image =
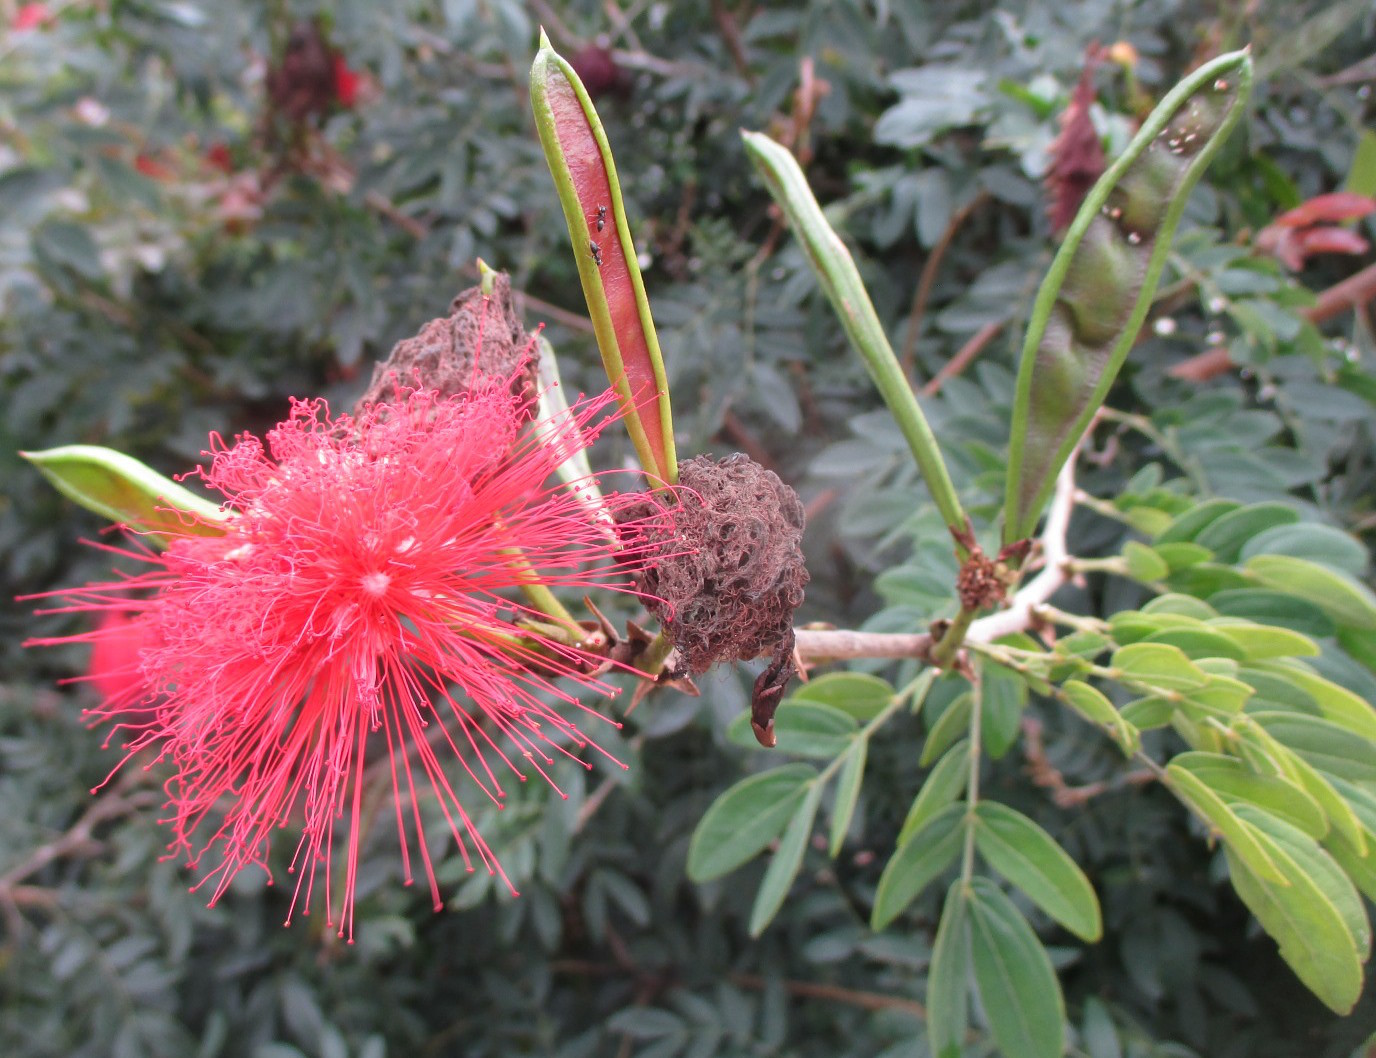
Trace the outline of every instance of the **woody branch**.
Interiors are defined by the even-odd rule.
[[[1076,496],[1073,457],[1066,462],[1059,475],[1043,531],[1038,541],[1043,564],[1039,573],[1014,594],[1007,607],[974,622],[965,638],[970,642],[987,643],[1007,635],[1034,627],[1040,620],[1036,609],[1049,601],[1070,577],[1067,534]],[[934,643],[932,633],[873,633],[848,630],[799,629],[795,634],[798,658],[805,664],[860,658],[916,658],[929,660]]]

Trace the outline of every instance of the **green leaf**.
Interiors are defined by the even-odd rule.
[[[859,798],[867,759],[868,739],[857,739],[847,751],[836,782],[835,798],[833,803],[829,847],[829,856],[834,859],[839,853],[849,829]]]
[[[890,859],[880,877],[871,916],[871,928],[877,932],[883,929],[913,901],[929,883],[955,862],[963,846],[965,830],[966,810],[963,803],[953,803],[939,811],[914,832]]]
[[[1028,690],[1026,683],[1021,676],[996,663],[981,661],[979,668],[981,684],[981,730],[983,746],[990,759],[1000,759],[1016,741],[1020,728],[1021,713],[1027,702]]]
[[[1186,752],[1173,757],[1172,764],[1189,770],[1230,805],[1247,804],[1256,806],[1288,822],[1315,838],[1321,838],[1329,832],[1328,820],[1320,804],[1297,783],[1283,777],[1255,772],[1233,757],[1208,752]]]
[[[1126,704],[1119,712],[1125,721],[1139,731],[1154,731],[1170,723],[1175,714],[1175,703],[1169,702],[1163,698],[1137,698]]]
[[[788,700],[803,700],[825,704],[847,712],[857,720],[863,722],[870,720],[889,704],[896,692],[888,682],[868,674],[852,672],[832,672],[813,679],[797,688]]]
[[[1255,694],[1250,703],[1251,711],[1286,709],[1316,715],[1322,714],[1312,696],[1283,674],[1272,673],[1258,661],[1241,666],[1237,676],[1255,689]]]
[[[1319,713],[1327,720],[1376,743],[1376,708],[1369,702],[1345,688],[1319,675],[1301,661],[1261,661],[1253,667],[1257,670],[1270,674],[1298,688],[1312,700]]]
[[[1244,571],[1266,586],[1298,596],[1315,604],[1338,623],[1366,630],[1376,629],[1376,599],[1366,587],[1346,575],[1309,561],[1285,555],[1257,555],[1248,560]]]
[[[658,480],[673,485],[678,473],[667,379],[609,144],[593,104],[573,67],[553,50],[543,33],[530,75],[531,102],[540,139],[565,216],[583,289],[607,376],[617,394],[626,426],[645,470]]]
[[[1370,197],[1376,196],[1376,132],[1369,128],[1361,132],[1344,184],[1344,190]]]
[[[1118,678],[1158,690],[1186,690],[1204,685],[1208,678],[1177,647],[1161,644],[1138,644],[1122,647],[1112,655],[1109,666],[1119,674]]]
[[[850,714],[834,707],[806,699],[790,698],[780,704],[775,716],[776,752],[817,759],[831,759],[846,751],[858,731],[858,725]],[[728,738],[737,745],[757,749],[759,744],[751,729],[749,713],[743,713],[734,718],[728,729]]]
[[[1174,592],[1167,592],[1153,598],[1142,607],[1141,613],[1155,615],[1171,615],[1195,619],[1201,621],[1218,615],[1211,606],[1199,598]]]
[[[1171,524],[1157,536],[1154,542],[1158,546],[1162,544],[1180,542],[1194,542],[1198,534],[1215,521],[1230,512],[1240,509],[1242,505],[1235,501],[1223,499],[1212,499],[1190,509],[1177,516]]]
[[[928,1013],[927,1022],[928,1043],[934,1058],[960,1058],[968,1023],[970,939],[967,891],[962,879],[956,879],[948,889],[932,951],[928,975],[927,1002]]]
[[[1271,857],[1265,844],[1256,837],[1253,831],[1242,823],[1229,805],[1204,780],[1185,768],[1173,762],[1166,768],[1166,783],[1174,793],[1215,831],[1221,836],[1226,846],[1260,878],[1273,885],[1286,885],[1286,880]]]
[[[1140,746],[1140,735],[1133,725],[1127,722],[1106,696],[1096,688],[1082,680],[1071,680],[1062,685],[1060,692],[1061,699],[1087,720],[1104,728],[1127,756],[1131,756]]]
[[[689,849],[686,871],[690,879],[700,883],[723,876],[755,856],[780,834],[806,794],[809,785],[817,776],[815,769],[805,764],[793,763],[748,777],[729,788],[716,798],[696,828]]]
[[[1299,521],[1299,513],[1291,505],[1274,502],[1268,502],[1249,505],[1227,513],[1213,521],[1195,536],[1194,542],[1213,551],[1216,561],[1230,564],[1236,562],[1243,547],[1250,539],[1270,528],[1292,524]]]
[[[87,280],[98,281],[102,276],[102,269],[100,249],[87,226],[66,221],[49,218],[32,232],[32,242],[34,253],[39,262],[51,266],[69,268]]]
[[[1363,976],[1358,950],[1344,917],[1321,889],[1284,850],[1270,843],[1284,876],[1278,881],[1259,875],[1231,843],[1225,847],[1234,888],[1268,934],[1278,942],[1281,955],[1311,992],[1338,1014],[1346,1014],[1352,1009],[1362,990]]]
[[[1106,396],[1146,317],[1189,193],[1241,115],[1251,87],[1251,54],[1242,51],[1221,56],[1195,70],[1161,100],[1121,155],[1090,190],[1068,231],[1037,295],[1023,345],[1010,432],[1003,538],[1005,544],[1031,536],[1060,470]]]
[[[608,1018],[608,1028],[614,1032],[624,1034],[636,1039],[655,1039],[668,1036],[685,1034],[687,1029],[685,1022],[676,1014],[658,1008],[642,1007],[627,1007]]]
[[[1236,660],[1245,660],[1246,651],[1229,636],[1205,626],[1168,628],[1157,631],[1139,641],[1145,643],[1160,643],[1177,647],[1190,659],[1214,657],[1224,657]]]
[[[1376,901],[1376,850],[1369,842],[1365,853],[1359,852],[1355,846],[1340,833],[1333,831],[1324,840],[1324,847],[1356,886],[1369,900]]]
[[[1039,907],[1067,929],[1088,942],[1098,941],[1102,933],[1102,922],[1096,894],[1084,872],[1047,832],[1027,816],[997,802],[981,801],[975,808],[975,837],[977,849],[991,867],[1023,892]]]
[[[956,800],[966,788],[969,779],[970,759],[968,739],[961,739],[949,748],[930,772],[913,801],[897,839],[897,845],[901,847],[938,811]]]
[[[1263,625],[1284,627],[1307,636],[1323,637],[1332,635],[1335,627],[1331,619],[1316,605],[1293,595],[1262,588],[1243,588],[1227,590],[1211,595],[1209,601],[1221,615],[1249,620]]]
[[[1158,508],[1141,505],[1136,505],[1121,509],[1121,516],[1129,527],[1145,536],[1151,537],[1168,527],[1172,516],[1167,512]]]
[[[1062,993],[1048,954],[1028,924],[1004,893],[990,880],[978,877],[971,879],[969,904],[970,944],[976,986],[995,1041],[1004,1055],[1022,1058],[1060,1058],[1064,1051],[1066,1017]]]
[[[1376,633],[1370,630],[1349,628],[1339,628],[1336,637],[1339,644],[1350,657],[1364,666],[1376,675]]]
[[[1124,721],[1139,731],[1153,730],[1167,726],[1171,721],[1175,711],[1175,705],[1162,698],[1153,696],[1137,699],[1123,706],[1120,713]]]
[[[1253,806],[1240,806],[1237,811],[1240,818],[1260,831],[1292,861],[1300,873],[1320,890],[1323,898],[1338,910],[1359,958],[1364,961],[1370,956],[1372,939],[1370,924],[1360,895],[1342,870],[1312,837],[1287,822]]]
[[[1250,716],[1273,737],[1297,753],[1319,770],[1343,778],[1359,781],[1376,781],[1376,743],[1325,719],[1294,712],[1254,712]]]
[[[108,448],[84,445],[69,446],[20,454],[41,471],[60,493],[96,514],[152,534],[160,541],[165,541],[165,535],[222,535],[231,516],[211,501],[197,495],[130,456]]]
[[[1194,722],[1201,723],[1212,717],[1226,722],[1241,711],[1252,693],[1252,688],[1244,682],[1227,677],[1211,676],[1205,686],[1185,691],[1175,706]]]
[[[1123,1048],[1111,1016],[1105,1004],[1091,995],[1084,1001],[1081,1034],[1082,1046],[1089,1058],[1123,1058]]]
[[[841,710],[806,700],[785,699],[776,713],[775,733],[778,738],[777,748],[787,754],[820,759],[831,759],[845,752],[858,728],[853,719]],[[727,737],[733,744],[756,750],[759,743],[752,732],[749,713],[735,716],[727,728]]]
[[[1334,777],[1328,780],[1333,789],[1352,807],[1361,827],[1368,833],[1376,835],[1376,790],[1354,784],[1346,780]]]
[[[1150,583],[1160,580],[1168,575],[1171,568],[1168,562],[1151,548],[1136,541],[1128,541],[1124,546],[1122,554],[1126,562],[1129,576],[1141,582]]]
[[[1171,574],[1166,583],[1174,591],[1207,599],[1223,591],[1253,587],[1256,583],[1234,567],[1211,562],[1201,562]]]
[[[1056,654],[1092,660],[1110,648],[1113,644],[1109,637],[1097,631],[1078,631],[1062,638],[1055,645]]]
[[[1250,621],[1227,617],[1218,617],[1209,621],[1209,627],[1231,639],[1244,653],[1242,660],[1252,660],[1319,655],[1320,651],[1317,645],[1306,636],[1286,628],[1256,624]]]
[[[773,857],[765,873],[752,908],[749,926],[750,935],[757,938],[773,919],[782,905],[801,866],[808,839],[812,833],[821,793],[821,784],[813,783],[789,821]]]
[[[1157,543],[1153,546],[1154,553],[1167,563],[1169,572],[1174,572],[1209,560],[1213,555],[1208,549],[1196,543],[1187,541],[1177,541],[1179,542]]]
[[[1369,899],[1376,901],[1376,795],[1338,778],[1330,781],[1335,791],[1358,818],[1360,830],[1356,836],[1363,840],[1357,840],[1334,827],[1324,840],[1325,847],[1354,883]]]
[[[919,759],[919,765],[926,767],[941,756],[947,749],[967,732],[973,707],[973,696],[968,692],[964,692],[948,704],[945,710],[930,728]]]
[[[1255,758],[1275,763],[1283,775],[1303,788],[1322,808],[1332,830],[1343,835],[1357,850],[1365,852],[1367,845],[1362,824],[1350,803],[1336,787],[1342,780],[1328,778],[1292,749],[1276,739],[1249,717],[1241,717],[1236,725],[1239,752],[1250,752],[1249,762]]]
[[[1336,528],[1318,523],[1304,523],[1274,528],[1257,535],[1247,542],[1240,552],[1241,559],[1246,560],[1261,554],[1279,554],[1312,561],[1358,578],[1365,574],[1368,564],[1367,550],[1356,538]]]

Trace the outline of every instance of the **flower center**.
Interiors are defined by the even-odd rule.
[[[361,576],[360,584],[364,592],[372,597],[379,598],[385,595],[391,581],[390,575],[384,572],[376,571]]]

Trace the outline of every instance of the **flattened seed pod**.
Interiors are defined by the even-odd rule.
[[[1169,246],[1189,193],[1240,116],[1251,86],[1252,68],[1248,51],[1223,55],[1195,71],[1162,100],[1124,153],[1089,192],[1039,291],[1024,344],[1012,421],[1003,539],[1006,545],[1031,535],[1059,471],[1107,393],[1150,308]]]

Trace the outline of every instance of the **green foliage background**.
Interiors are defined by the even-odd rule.
[[[1142,89],[1156,98],[1202,53],[1254,41],[1260,75],[1251,111],[1195,195],[1166,285],[1175,332],[1144,339],[1108,403],[1137,417],[1098,435],[1115,452],[1080,481],[1105,511],[1076,518],[1071,550],[1106,557],[1176,498],[1284,499],[1314,520],[1372,539],[1373,337],[1344,315],[1320,332],[1298,315],[1310,296],[1355,269],[1346,258],[1317,259],[1296,281],[1239,245],[1240,234],[1347,178],[1374,107],[1363,83],[1341,78],[1376,34],[1370,3],[978,3],[635,4],[614,24],[601,3],[204,3],[59,4],[49,25],[0,39],[0,393],[0,560],[11,595],[100,577],[105,558],[73,543],[101,526],[58,497],[15,452],[80,441],[122,448],[170,474],[195,463],[210,431],[257,430],[281,417],[289,394],[353,402],[375,358],[444,309],[479,257],[511,272],[532,321],[545,320],[569,387],[600,387],[565,229],[529,117],[525,79],[540,21],[566,56],[608,33],[623,79],[597,101],[616,155],[671,376],[682,453],[758,448],[813,502],[807,618],[884,630],[920,630],[950,598],[951,549],[906,453],[790,237],[780,237],[736,130],[787,129],[803,57],[829,85],[808,128],[809,178],[855,250],[881,315],[901,346],[922,264],[966,206],[937,270],[913,352],[917,377],[927,380],[983,325],[1008,321],[978,362],[925,404],[968,507],[988,522],[997,510],[1020,326],[1053,250],[1037,176],[1090,40],[1132,42]],[[882,935],[866,927],[879,876],[921,777],[918,719],[902,717],[872,747],[861,807],[839,860],[811,848],[788,902],[758,941],[746,929],[765,860],[704,886],[684,880],[689,837],[717,793],[766,762],[725,735],[747,702],[749,672],[713,672],[697,700],[661,693],[634,713],[614,750],[630,769],[561,774],[567,802],[532,784],[506,812],[479,820],[523,897],[500,896],[436,838],[450,911],[432,915],[425,892],[401,888],[392,834],[370,836],[353,947],[310,919],[281,928],[289,897],[246,874],[214,910],[161,855],[157,785],[135,767],[95,802],[88,793],[118,760],[79,720],[86,691],[53,683],[83,666],[80,651],[20,652],[23,637],[66,625],[16,606],[0,612],[0,1052],[9,1055],[638,1055],[924,1055],[922,1007],[941,887],[928,891]],[[1035,699],[1047,758],[1072,786],[1103,782],[1106,791],[1064,811],[1027,777],[1021,745],[994,764],[985,788],[1045,826],[1090,875],[1104,909],[1105,940],[1090,947],[1041,919],[1066,991],[1076,1055],[1349,1055],[1376,1025],[1372,988],[1349,1019],[1335,1020],[1294,978],[1225,883],[1222,853],[1208,849],[1177,802],[1157,786],[1122,782],[1122,756],[1094,731]],[[297,19],[322,14],[346,59],[374,82],[358,105],[326,116],[304,172],[263,143],[263,63]],[[204,158],[223,143],[238,176],[281,169],[257,219],[232,224],[223,214],[227,177]],[[1072,604],[1101,615],[1141,604],[1147,593],[1129,578],[1091,577]],[[1244,367],[1201,385],[1170,378],[1169,367],[1214,344]],[[1376,684],[1357,646],[1326,656],[1326,674],[1373,700]],[[1134,104],[1122,79],[1107,77],[1102,131],[1121,148]]]

